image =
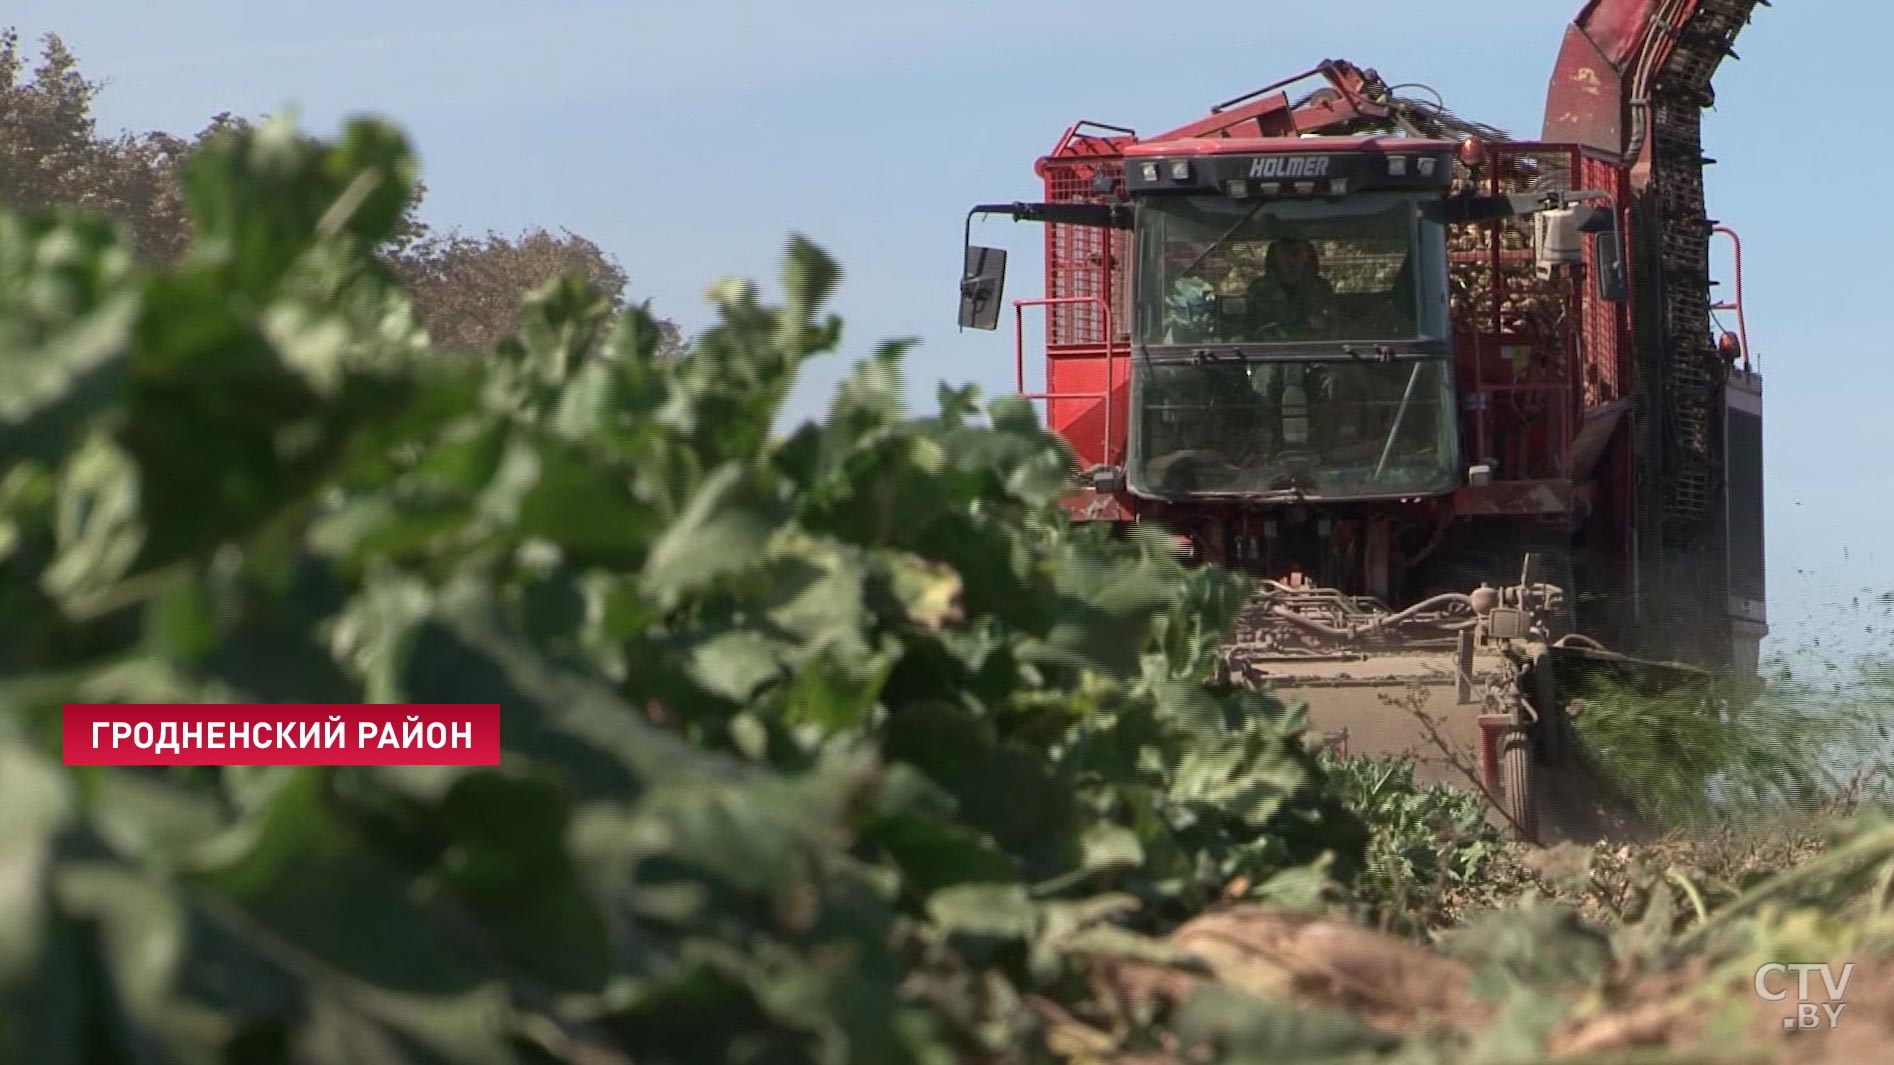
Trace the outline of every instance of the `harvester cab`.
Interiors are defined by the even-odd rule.
[[[1129,230],[1129,413],[1124,478],[1134,496],[1180,503],[1209,499],[1350,501],[1444,496],[1462,484],[1447,241],[1449,223],[1533,215],[1541,275],[1582,267],[1588,232],[1615,258],[1615,215],[1607,192],[1553,190],[1541,195],[1483,195],[1454,187],[1455,158],[1477,165],[1484,145],[1403,137],[1305,137],[1157,139],[1124,149],[1122,200],[1086,214],[1050,204],[981,205],[974,212]],[[998,325],[990,294],[1000,291],[1004,251],[968,245],[961,322],[986,329]]]

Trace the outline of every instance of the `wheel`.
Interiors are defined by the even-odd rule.
[[[1549,651],[1541,651],[1534,658],[1522,681],[1530,691],[1530,702],[1537,717],[1536,734],[1539,761],[1557,769],[1567,768],[1573,761],[1577,743],[1576,733],[1562,698],[1552,657]]]
[[[1507,731],[1499,740],[1499,765],[1500,805],[1516,838],[1525,842],[1538,843],[1538,804],[1535,789],[1534,761],[1531,734],[1521,728]]]

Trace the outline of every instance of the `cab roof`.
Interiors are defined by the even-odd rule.
[[[1135,143],[1125,147],[1122,154],[1127,158],[1228,155],[1339,153],[1355,151],[1389,153],[1436,153],[1458,149],[1457,142],[1378,134],[1372,135],[1333,137],[1327,136],[1307,137],[1189,138]]]

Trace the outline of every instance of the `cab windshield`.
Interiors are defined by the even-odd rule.
[[[1438,197],[1408,192],[1369,192],[1337,200],[1253,200],[1211,196],[1151,197],[1142,208],[1138,229],[1139,343],[1156,345],[1395,341],[1444,338],[1448,332],[1442,224],[1424,208]]]
[[[1231,360],[1210,364],[1140,359],[1133,383],[1136,409],[1132,429],[1132,488],[1145,494],[1176,498],[1198,495],[1303,496],[1334,499],[1445,493],[1455,487],[1458,462],[1449,358],[1426,356],[1392,360]]]

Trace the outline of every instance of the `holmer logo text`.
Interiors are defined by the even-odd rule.
[[[1326,176],[1330,159],[1326,156],[1265,156],[1254,159],[1248,175],[1253,179],[1292,178],[1314,178]]]

